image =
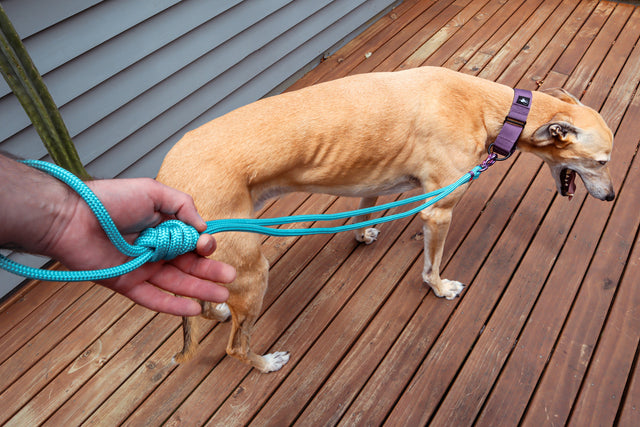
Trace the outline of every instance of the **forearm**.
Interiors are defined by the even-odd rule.
[[[65,222],[69,220],[78,202],[78,198],[73,191],[53,177],[1,155],[0,157],[0,247],[47,255],[51,255],[48,248],[56,238],[56,231],[65,229]]]

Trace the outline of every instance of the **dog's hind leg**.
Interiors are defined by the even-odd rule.
[[[424,262],[423,279],[432,289],[438,297],[444,297],[448,299],[453,299],[458,296],[465,286],[457,281],[442,279],[440,276],[440,268],[446,236],[448,232],[452,217],[452,207],[441,207],[431,206],[421,212],[421,216],[424,222]]]
[[[202,316],[208,319],[215,320],[222,322],[228,321],[231,315],[228,305],[225,303],[214,303],[207,301],[201,301],[202,311]]]
[[[183,348],[181,352],[176,354],[173,359],[175,362],[179,364],[188,362],[194,355],[199,344],[196,337],[196,324],[195,317],[182,317],[183,331]]]
[[[368,227],[355,230],[355,237],[357,241],[362,242],[366,244],[370,244],[374,242],[377,238],[379,234],[379,230],[374,227]],[[362,198],[359,205],[359,209],[363,209],[373,207],[377,201],[377,197],[366,197]],[[353,222],[354,224],[365,221],[369,219],[370,215],[363,215],[354,217]]]
[[[173,359],[176,363],[180,364],[188,362],[195,354],[199,344],[196,337],[197,333],[196,328],[196,317],[182,317],[183,341],[183,347],[182,351],[176,354]],[[200,301],[202,308],[202,316],[208,319],[212,319],[220,321],[226,321],[230,316],[230,312],[226,303],[216,304],[206,301]]]

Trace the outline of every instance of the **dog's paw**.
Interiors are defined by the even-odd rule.
[[[360,242],[362,242],[368,245],[369,244],[373,243],[377,238],[380,232],[378,229],[374,228],[368,228],[362,233],[358,232],[356,235],[356,239]]]
[[[227,321],[231,316],[231,313],[229,308],[227,304],[225,303],[218,303],[220,304],[216,304],[212,311],[212,313],[216,320],[223,322]]]
[[[453,300],[461,293],[465,286],[461,282],[446,279],[442,279],[439,287],[432,286],[433,292],[439,297],[443,297],[449,300]]]
[[[174,355],[171,360],[171,364],[183,364],[188,362],[193,358],[193,354],[189,352],[190,353],[179,352]]]
[[[288,362],[290,357],[289,352],[275,352],[262,356],[266,364],[262,372],[265,373],[276,371],[280,369]]]

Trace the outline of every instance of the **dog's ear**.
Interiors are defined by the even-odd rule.
[[[570,104],[583,105],[579,100],[563,88],[551,88],[542,90],[542,92],[552,96]]]
[[[579,129],[569,123],[562,121],[548,123],[542,126],[535,131],[532,138],[534,143],[539,146],[544,146],[553,144],[558,148],[563,148],[572,143],[577,142]]]

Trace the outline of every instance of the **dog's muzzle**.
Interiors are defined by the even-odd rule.
[[[576,172],[570,169],[566,168],[561,170],[560,175],[561,191],[561,195],[564,196],[569,197],[569,199],[573,198],[576,190],[576,186],[575,182]]]
[[[576,178],[577,172],[569,168],[565,168],[560,171],[559,179],[560,177],[560,194],[570,200],[574,197],[576,189]],[[585,183],[589,192],[592,196],[604,201],[613,201],[615,198],[615,192],[610,184],[608,190],[600,189],[595,190],[590,187],[586,181]]]

